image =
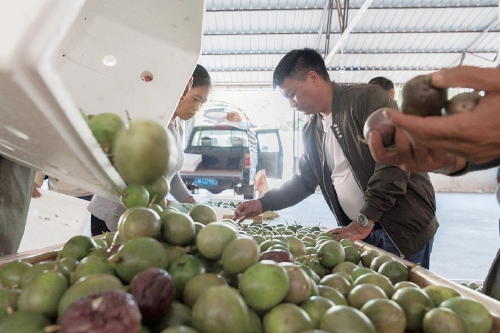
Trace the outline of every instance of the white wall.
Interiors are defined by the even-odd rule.
[[[497,168],[493,168],[487,170],[472,172],[463,176],[453,177],[430,173],[430,176],[436,192],[465,192],[488,193],[492,193],[495,191],[497,184],[496,178],[497,172]]]

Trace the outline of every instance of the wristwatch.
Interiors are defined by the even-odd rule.
[[[370,222],[366,216],[364,214],[360,213],[357,218],[357,222],[360,226],[365,227],[373,228],[375,225],[375,224]]]

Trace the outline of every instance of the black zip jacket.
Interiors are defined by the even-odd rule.
[[[414,254],[424,246],[436,233],[438,224],[435,214],[436,208],[434,190],[427,173],[408,173],[394,166],[374,162],[367,144],[360,141],[363,136],[363,126],[369,115],[381,107],[397,108],[396,104],[383,89],[377,86],[364,84],[344,87],[334,83],[332,110],[332,129],[340,145],[357,181],[365,196],[365,204],[360,211],[370,219],[380,223],[404,257]],[[324,132],[321,115],[315,114],[303,128],[304,152],[299,161],[300,172],[278,189],[273,189],[260,199],[264,211],[281,209],[292,206],[314,193],[318,184],[327,203],[341,226],[347,226],[351,221],[342,210],[330,177],[331,173],[325,161],[322,146]]]

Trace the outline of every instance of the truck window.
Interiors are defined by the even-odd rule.
[[[192,146],[201,146],[224,147],[248,147],[248,135],[246,131],[236,130],[222,130],[208,129],[206,130],[201,130],[196,132],[193,136],[191,143]]]
[[[274,133],[259,133],[259,139],[260,151],[267,152],[271,152],[275,153],[279,152],[279,143],[277,139],[276,138],[276,134]]]

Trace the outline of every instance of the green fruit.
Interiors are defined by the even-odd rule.
[[[176,259],[172,261],[168,267],[168,271],[172,277],[175,285],[177,299],[182,300],[184,292],[185,287],[189,280],[198,275],[205,273],[205,269],[203,265],[199,259],[194,256],[189,254],[185,254]]]
[[[326,275],[320,280],[319,284],[322,285],[326,285],[331,287],[337,290],[346,298],[351,288],[351,284],[347,278],[338,273],[334,273]]]
[[[126,210],[121,216],[118,223],[118,231],[123,240],[127,240],[139,237],[155,237],[160,234],[161,226],[161,220],[159,214],[150,208],[142,207],[134,207]]]
[[[459,297],[453,297],[441,302],[440,307],[447,308],[456,313],[461,319],[464,326],[464,333],[485,333],[490,332],[493,326],[493,317],[483,305],[476,300]]]
[[[431,285],[424,288],[423,289],[424,293],[432,300],[435,307],[439,306],[442,302],[450,298],[455,297],[459,297],[460,295],[458,292],[451,288],[444,286],[435,285]]]
[[[357,265],[360,261],[361,257],[359,250],[356,247],[352,246],[346,246],[344,247],[345,255],[345,261],[353,263]]]
[[[415,283],[408,281],[403,281],[396,283],[394,286],[394,292],[402,288],[409,287],[418,288],[419,290],[420,286],[419,286]],[[428,293],[428,296],[432,298]]]
[[[75,269],[73,277],[74,281],[76,281],[85,276],[98,273],[102,273],[106,274],[115,275],[114,267],[104,259],[100,257],[96,256],[90,256],[81,260]]]
[[[43,328],[51,324],[51,321],[47,317],[40,313],[21,311],[16,311],[1,321],[0,322],[0,332],[33,333],[43,332]]]
[[[239,282],[238,287],[246,303],[252,308],[256,310],[266,310],[270,309],[282,301],[288,293],[289,287],[289,278],[285,269],[272,261],[263,260],[251,266],[245,270]]]
[[[370,268],[376,272],[378,272],[378,270],[383,263],[390,261],[394,261],[394,260],[391,256],[387,255],[381,255],[376,257],[371,261]]]
[[[88,122],[89,127],[97,141],[100,145],[104,153],[108,155],[112,155],[114,148],[115,140],[117,133],[126,128],[126,126],[122,119],[118,115],[111,113],[101,113],[90,118]]]
[[[156,122],[147,120],[134,122],[130,125],[128,130],[122,130],[117,134],[114,146],[114,165],[126,183],[133,184],[140,184],[145,185],[155,181],[159,178],[167,174],[169,165],[169,159],[176,156],[176,148],[174,144],[175,140],[170,132]]]
[[[61,265],[56,265],[56,261],[42,261],[35,264],[24,272],[21,281],[20,285],[21,289],[26,288],[38,275],[44,271],[53,270],[57,267],[57,271],[63,274],[63,275],[69,282],[70,278],[70,274],[66,267]]]
[[[324,285],[318,285],[317,288],[318,288],[319,296],[325,297],[326,298],[332,301],[336,305],[348,305],[347,301],[343,294],[339,291],[332,287]]]
[[[128,208],[139,207],[145,207],[149,204],[150,196],[145,186],[137,184],[130,184],[122,191],[120,199],[124,207]]]
[[[82,278],[69,287],[60,300],[58,307],[58,318],[61,320],[68,307],[75,301],[94,292],[106,290],[123,289],[123,286],[120,280],[115,276],[107,274],[94,274]]]
[[[58,305],[61,298],[68,288],[68,283],[65,277],[59,272],[53,270],[49,271],[45,271],[40,274],[25,288],[22,291],[18,301],[18,308],[22,311],[30,311],[40,313],[52,319],[56,317]]]
[[[192,315],[193,326],[199,333],[246,333],[249,325],[249,316],[247,306],[239,294],[235,289],[228,286],[215,286],[210,288],[200,295],[193,306]]]
[[[0,281],[3,287],[9,287],[13,286],[20,285],[21,278],[25,271],[32,267],[32,264],[26,262],[18,261],[14,261],[16,262],[11,262],[5,265],[0,272]]]
[[[361,276],[354,281],[353,287],[363,284],[374,284],[380,287],[386,293],[387,297],[391,298],[394,293],[394,288],[389,278],[378,273],[368,273]]]
[[[217,215],[215,210],[211,207],[206,204],[200,204],[202,203],[194,205],[191,209],[190,208],[189,214],[193,220],[193,221],[202,223],[205,225],[217,221]]]
[[[21,293],[21,289],[0,289],[0,323],[8,314],[8,308],[9,308],[14,311],[18,309],[18,305],[17,307],[19,297]]]
[[[197,331],[192,328],[188,326],[180,325],[177,325],[166,328],[159,333],[198,333]]]
[[[358,310],[352,307],[341,305],[337,305],[327,310],[320,323],[320,328],[329,332],[345,332],[368,333],[376,333],[375,327],[365,314]]]
[[[318,249],[317,254],[318,258],[322,266],[329,268],[332,268],[339,263],[344,261],[345,257],[345,252],[343,246],[338,242],[333,240],[329,240],[322,243]]]
[[[369,268],[365,267],[358,267],[354,269],[350,274],[354,282],[358,277],[359,277],[365,274],[370,273],[376,273],[376,272]]]
[[[319,328],[321,320],[327,310],[336,305],[334,302],[327,298],[322,296],[313,296],[308,299],[300,304],[300,307],[308,314],[311,319],[314,328]]]
[[[260,247],[254,239],[247,236],[239,236],[230,242],[229,242],[223,250],[221,258],[223,267],[226,272],[234,274],[241,273],[251,265],[259,261],[260,253]]]
[[[219,275],[212,273],[205,273],[194,276],[188,280],[184,287],[183,296],[183,300],[185,304],[191,307],[193,306],[197,298],[206,290],[212,287],[218,286],[228,285],[224,278]]]
[[[179,302],[174,300],[167,312],[154,322],[151,328],[153,332],[160,332],[164,329],[174,326],[181,325],[192,327],[192,318],[191,309],[185,305]]]
[[[463,333],[465,332],[463,323],[460,317],[456,313],[449,309],[441,307],[437,308],[434,308],[425,314],[423,321],[423,328],[425,333],[446,333],[450,332],[459,333]]]
[[[286,238],[288,242],[290,251],[294,257],[303,256],[307,255],[307,250],[305,244],[301,240],[294,236],[286,236]]]
[[[267,333],[299,333],[305,330],[312,329],[314,328],[313,323],[307,312],[297,305],[288,303],[284,303],[276,306],[266,313],[263,320],[264,331]]]
[[[379,287],[375,285],[369,284],[362,284],[353,288],[349,293],[347,299],[349,305],[358,309],[362,309],[360,308],[369,301],[373,299],[380,299],[384,298],[387,299],[385,292]]]
[[[371,300],[366,303],[361,307],[361,311],[366,315],[375,326],[377,333],[405,333],[406,319],[403,309],[394,301],[387,299],[380,298]]]
[[[187,245],[192,241],[195,236],[195,231],[196,233],[194,222],[190,216],[184,213],[168,212],[166,213],[162,212],[158,215],[160,215],[161,221],[161,234],[163,239],[170,244],[183,246]]]
[[[379,267],[378,272],[379,273],[389,278],[394,286],[397,282],[406,281],[409,279],[409,270],[407,266],[400,262],[395,260],[391,260],[384,263]]]
[[[370,268],[371,263],[373,260],[375,258],[381,255],[378,251],[371,249],[370,249],[361,253],[361,262],[363,267]]]
[[[346,261],[345,261],[338,264],[332,269],[332,273],[344,272],[349,274],[358,267],[357,265],[352,262]]]
[[[207,225],[200,230],[196,238],[196,243],[198,250],[205,258],[213,260],[217,260],[221,258],[223,250],[231,241],[237,237],[237,232],[231,227],[227,223],[221,222],[214,222]]]
[[[62,258],[70,257],[77,260],[81,260],[89,254],[91,250],[97,248],[97,245],[94,240],[90,237],[82,235],[77,235],[70,238],[63,246],[61,253]]]
[[[61,266],[62,266],[67,269],[68,272],[70,272],[74,271],[79,261],[74,258],[68,257],[66,258],[64,258],[60,259],[58,265]]]
[[[287,294],[284,299],[284,302],[298,304],[308,299],[311,293],[311,286],[308,275],[305,272],[300,265],[295,265],[297,264],[287,262],[283,262],[278,264],[286,270],[289,278],[289,289]]]
[[[249,328],[248,332],[251,333],[264,333],[263,331],[262,322],[260,318],[254,309],[248,308],[249,320]]]
[[[144,184],[149,194],[150,200],[155,203],[162,205],[165,205],[165,198],[170,190],[170,185],[168,181],[165,177],[160,177],[151,183]],[[164,206],[161,207],[165,208]]]
[[[104,238],[94,238],[94,240],[99,249],[107,249],[109,246]]]
[[[420,331],[423,327],[423,318],[427,311],[434,307],[432,300],[420,289],[409,287],[411,288],[403,288],[396,291],[392,297],[392,300],[399,304],[404,311],[406,316],[406,329],[409,330]]]
[[[149,237],[137,237],[129,240],[122,244],[116,253],[109,258],[109,262],[113,264],[117,275],[121,280],[127,283],[138,273],[150,267],[156,267],[162,269],[167,269],[169,261],[166,251],[162,244],[158,241]]]

